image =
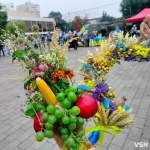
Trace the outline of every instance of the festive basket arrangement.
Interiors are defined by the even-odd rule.
[[[24,47],[24,37],[22,33],[16,29],[17,36],[11,35],[11,39],[18,48],[14,48],[13,57],[20,60],[21,69],[27,74],[23,80],[24,82],[24,88],[27,92],[26,110],[22,109],[22,110],[27,117],[33,118],[33,124],[36,135],[36,139],[39,143],[45,139],[43,138],[54,138],[54,139],[62,150],[67,149],[79,150],[86,149],[95,148],[94,144],[99,140],[99,146],[103,146],[103,137],[105,132],[115,135],[121,132],[121,129],[126,128],[130,128],[135,119],[135,117],[131,115],[132,110],[129,106],[125,106],[126,98],[124,97],[115,100],[116,97],[115,90],[108,86],[105,79],[105,75],[109,72],[110,68],[114,66],[115,63],[119,63],[118,59],[123,58],[127,61],[133,60],[134,61],[149,61],[149,51],[134,37],[129,38],[127,34],[124,38],[122,33],[121,33],[118,40],[112,39],[108,39],[105,43],[101,45],[101,50],[97,49],[96,52],[96,58],[93,57],[92,53],[88,52],[88,58],[82,57],[83,60],[79,60],[81,64],[80,69],[78,72],[83,80],[79,80],[77,85],[73,83],[72,79],[75,75],[73,71],[65,66],[67,59],[65,53],[67,52],[70,41],[66,42],[63,49],[63,51],[58,42],[58,34],[54,24],[54,33],[52,41],[53,43],[53,49],[47,52],[42,48],[42,55],[38,54],[34,49],[33,39],[38,39],[38,26],[33,25],[33,29],[35,33],[32,38],[29,34],[27,45]],[[92,118],[96,126],[86,129],[85,122],[91,118]],[[88,132],[92,132],[88,138],[84,135]]]

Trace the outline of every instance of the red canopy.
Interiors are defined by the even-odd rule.
[[[136,15],[132,17],[125,20],[125,22],[131,22],[142,21],[147,17],[145,16],[150,15],[150,8],[145,8],[145,9]]]

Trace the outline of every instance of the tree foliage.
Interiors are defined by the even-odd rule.
[[[0,27],[1,29],[5,29],[7,22],[7,12],[1,11],[2,8],[0,4]],[[4,34],[2,33],[0,29],[0,35]]]
[[[17,27],[18,25],[18,29],[23,32],[26,32],[27,31],[27,27],[25,22],[21,21],[14,21],[14,22],[16,25]],[[15,31],[15,27],[13,26],[13,22],[10,22],[6,25],[6,30],[9,31],[10,34],[16,34]]]
[[[78,30],[77,27],[78,23],[80,28],[83,26],[83,21],[85,25],[87,24],[86,19],[81,19],[80,16],[76,16],[72,22],[72,30],[77,31]]]
[[[48,17],[50,18],[54,18],[56,23],[56,27],[57,27],[63,31],[64,32],[69,30],[69,24],[63,19],[62,18],[62,14],[59,12],[55,12],[53,11],[49,13]]]
[[[144,8],[148,8],[150,5],[150,1],[148,0],[122,0],[121,4],[120,5],[120,11],[122,14],[123,18],[129,18],[137,14],[143,10]]]
[[[103,11],[102,17],[100,18],[98,22],[112,22],[117,21],[122,19],[120,18],[116,18],[108,15],[107,12]]]

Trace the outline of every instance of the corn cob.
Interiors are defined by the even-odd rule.
[[[56,105],[57,103],[57,99],[55,95],[50,88],[43,79],[39,78],[36,78],[36,83],[41,93],[46,101],[48,105]]]

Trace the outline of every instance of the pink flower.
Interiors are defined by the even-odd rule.
[[[42,77],[45,73],[45,72],[49,70],[50,67],[51,69],[51,64],[46,63],[42,63],[38,65],[37,68],[33,69],[31,73],[31,77],[34,78],[41,76]]]
[[[32,92],[30,85],[32,83],[29,83],[27,89],[28,90],[30,94],[34,92],[33,90]]]

